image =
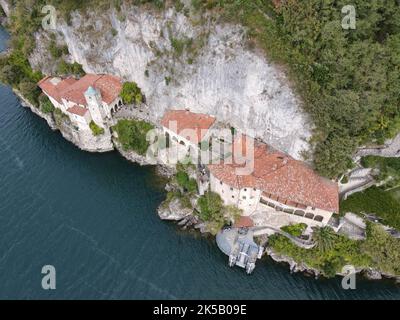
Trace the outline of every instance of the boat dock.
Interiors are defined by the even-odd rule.
[[[232,267],[235,265],[245,269],[248,274],[252,273],[255,267],[255,263],[257,259],[261,258],[263,252],[263,248],[255,243],[253,237],[253,231],[248,228],[226,228],[217,233],[216,240],[218,246],[222,252],[229,256],[229,266]]]

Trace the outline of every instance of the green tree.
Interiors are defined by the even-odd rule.
[[[144,101],[144,97],[140,89],[135,82],[125,82],[122,89],[121,93],[121,97],[125,105],[126,104],[130,104],[134,103],[139,104],[143,102]]]
[[[122,146],[124,150],[132,150],[136,151],[139,155],[145,155],[150,145],[146,138],[147,133],[154,128],[154,126],[144,121],[138,120],[129,120],[125,119],[123,120],[119,120],[117,124],[111,128],[116,131],[118,135],[118,139]]]
[[[322,252],[327,252],[332,249],[335,241],[336,235],[330,227],[326,226],[322,227],[319,227],[314,230],[312,236],[313,239],[317,244],[318,249]]]
[[[40,93],[40,91],[36,84],[37,83],[31,82],[27,79],[19,84],[19,89],[22,95],[31,103],[35,106],[38,107],[38,97]]]
[[[362,246],[362,250],[370,256],[373,261],[374,265],[381,270],[388,273],[400,275],[400,239],[394,238],[390,235],[380,226],[376,224],[371,223],[367,223],[367,239]]]
[[[215,221],[220,222],[224,220],[222,211],[223,207],[223,203],[221,197],[216,193],[209,191],[201,196],[198,200],[198,204],[200,208],[200,218],[205,221]]]
[[[104,134],[104,129],[99,126],[92,120],[89,124],[89,126],[94,136],[96,136]]]
[[[54,112],[55,108],[54,106],[46,95],[42,94],[41,96],[40,94],[39,100],[40,104],[40,108],[42,111],[43,112],[48,114]]]

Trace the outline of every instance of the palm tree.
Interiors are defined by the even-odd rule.
[[[334,244],[335,239],[336,235],[330,227],[326,226],[322,227],[318,227],[314,229],[312,236],[313,240],[316,242],[317,246],[320,251],[325,252],[331,250]]]

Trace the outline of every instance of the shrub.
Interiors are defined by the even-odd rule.
[[[340,203],[340,209],[341,213],[351,212],[360,214],[361,213],[372,213],[383,219],[383,222],[395,228],[400,228],[400,204],[399,200],[395,198],[391,192],[385,191],[381,188],[373,186],[362,192],[359,192],[351,195],[345,200]]]
[[[46,95],[42,94],[39,98],[40,105],[41,111],[47,114],[54,112],[55,108],[54,106]]]
[[[89,126],[94,136],[96,136],[100,135],[104,133],[104,129],[99,126],[92,120],[89,124]]]
[[[172,80],[173,79],[169,76],[166,76],[165,78],[165,82],[167,86],[169,85]]]
[[[70,122],[70,120],[69,116],[63,113],[60,109],[56,108],[55,108],[53,112],[53,116],[57,125],[58,126],[62,125],[63,122]]]
[[[340,182],[340,183],[345,184],[349,182],[349,179],[347,175],[344,175]]]
[[[369,255],[373,261],[373,265],[383,271],[388,273],[400,275],[400,239],[394,238],[390,235],[380,226],[376,224],[371,223],[367,223],[367,237],[366,241],[362,243],[361,249]]]
[[[117,124],[111,128],[116,131],[118,135],[118,139],[122,146],[124,150],[133,150],[141,155],[145,155],[150,145],[146,138],[147,133],[155,127],[151,124],[141,120],[119,120]]]
[[[400,186],[400,158],[392,157],[367,156],[366,156],[361,159],[361,163],[364,167],[373,168],[379,169],[379,175],[375,178],[381,181],[385,180],[385,186],[389,188],[390,187]]]
[[[37,83],[32,82],[27,79],[19,84],[19,90],[24,97],[31,103],[36,107],[38,107],[39,103],[38,98],[40,94],[40,91],[36,84]]]
[[[289,225],[281,227],[282,230],[296,237],[302,236],[301,235],[307,227],[308,226],[304,223],[301,223],[297,224]]]
[[[222,209],[223,209],[223,203],[221,197],[216,193],[210,191],[198,198],[198,204],[200,208],[200,212],[199,217],[204,221],[212,221],[223,222],[224,220]]]
[[[61,47],[57,46],[56,42],[55,41],[51,41],[49,46],[49,50],[52,56],[52,57],[56,59],[61,57],[64,54],[68,54],[68,48],[67,46],[63,46]]]
[[[175,3],[175,8],[177,12],[181,12],[183,10],[184,6],[183,2],[181,0],[177,0]]]
[[[73,75],[79,77],[85,75],[85,73],[81,64],[75,62],[71,64],[66,62],[63,60],[61,60],[58,66],[58,72],[62,75]]]
[[[351,240],[343,236],[338,236],[334,238],[332,244],[326,252],[317,247],[310,249],[306,249],[298,246],[282,235],[276,234],[269,237],[268,242],[270,247],[277,253],[286,255],[292,258],[298,263],[302,262],[313,268],[320,270],[326,277],[330,277],[334,276],[336,272],[340,272],[344,265],[349,264],[359,267],[365,267],[371,265],[371,257],[361,250],[362,241]]]
[[[195,179],[189,177],[187,173],[183,171],[178,171],[176,175],[176,178],[178,183],[186,192],[193,193],[197,191],[197,183]]]
[[[143,102],[144,101],[144,97],[140,89],[135,82],[125,82],[122,89],[121,93],[121,97],[125,105],[126,104],[130,104],[134,103],[139,104]]]

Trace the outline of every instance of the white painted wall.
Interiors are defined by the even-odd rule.
[[[225,205],[235,205],[243,210],[243,215],[250,215],[256,211],[274,211],[276,210],[261,203],[260,204],[261,196],[261,191],[253,188],[248,188],[236,189],[222,182],[211,173],[210,174],[210,187],[211,191],[218,193],[221,197]],[[283,212],[284,211],[276,211],[277,213],[289,216],[291,220],[295,223],[303,222],[309,225],[316,226],[326,225],[334,213],[328,211],[316,208],[308,207],[306,209],[302,209],[288,206],[277,201],[264,197],[262,198],[284,209],[301,210],[307,213],[312,213],[314,218],[318,215],[324,217],[321,222],[311,219]]]

